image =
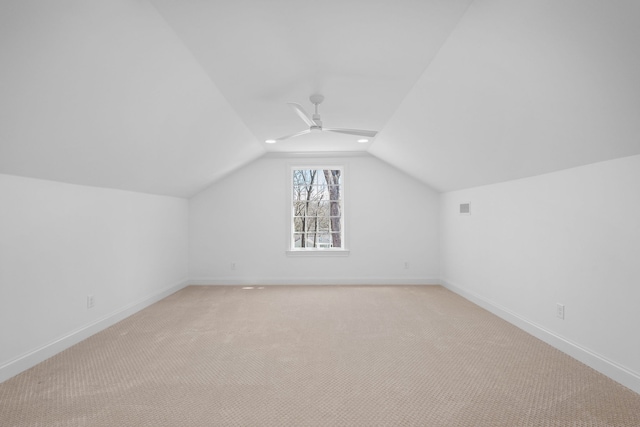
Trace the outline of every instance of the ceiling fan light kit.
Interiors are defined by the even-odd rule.
[[[324,101],[324,96],[320,94],[314,94],[309,97],[310,102],[314,105],[314,115],[309,115],[300,104],[291,102],[287,104],[293,109],[309,128],[308,130],[301,131],[293,134],[274,139],[269,139],[264,142],[269,143],[274,143],[306,134],[311,132],[326,131],[364,137],[371,138],[376,137],[377,131],[355,129],[335,128],[323,128],[323,125],[320,114],[318,112],[318,106]],[[364,143],[370,141],[367,139],[358,139],[358,142]]]

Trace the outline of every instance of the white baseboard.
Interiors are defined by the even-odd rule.
[[[640,375],[610,360],[603,356],[553,332],[533,322],[502,306],[460,286],[443,279],[439,279],[441,285],[459,295],[485,309],[550,345],[574,358],[635,392],[640,394]]]
[[[213,278],[194,278],[189,280],[189,284],[194,285],[228,285],[232,286],[245,285],[435,285],[439,284],[439,279],[431,278],[382,278],[378,277],[372,278],[337,278],[315,277],[287,277],[275,278],[253,277],[217,277]]]
[[[180,282],[141,300],[130,304],[111,313],[56,340],[18,357],[0,366],[0,383],[28,369],[91,336],[105,329],[160,300],[174,293],[188,285],[188,280],[185,279]]]

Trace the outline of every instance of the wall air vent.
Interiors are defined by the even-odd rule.
[[[468,202],[464,203],[461,203],[459,206],[459,214],[462,215],[470,215],[470,203]]]

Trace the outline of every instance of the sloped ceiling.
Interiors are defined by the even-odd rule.
[[[246,124],[261,142],[302,131],[308,128],[285,103],[297,102],[311,112],[310,94],[321,93],[326,98],[319,108],[325,127],[380,130],[432,60],[463,14],[471,0],[404,0],[400,1],[340,0],[307,1],[293,0],[254,0],[212,1],[151,0]],[[323,133],[313,134],[265,146],[268,151],[348,151],[365,150],[369,146],[357,143],[357,137]]]
[[[441,191],[446,191],[508,180],[640,153],[640,4],[637,0],[523,1],[493,0],[325,0],[318,2],[295,0],[245,0],[223,1],[181,0],[131,0],[87,1],[4,0],[0,6],[0,173],[189,198],[218,178],[269,151],[351,151],[366,150]],[[325,126],[380,130],[374,141],[359,145],[353,137],[321,132],[268,146],[263,140],[301,131],[306,127],[284,103],[297,101],[311,111],[308,95],[319,92],[327,97],[320,109]]]
[[[399,167],[441,191],[459,189],[520,178],[640,153],[640,2],[635,0],[621,1],[580,0],[572,1],[539,1],[475,0],[436,57],[398,108],[371,148],[372,153]]]
[[[264,150],[209,77],[153,6],[144,1],[123,0],[93,1],[59,1],[9,0],[0,3],[0,156],[0,173],[12,174],[73,183],[184,197],[192,195],[226,173],[263,154]]]

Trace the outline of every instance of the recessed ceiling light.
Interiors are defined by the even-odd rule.
[[[271,144],[276,143],[276,140],[272,139],[268,139],[264,141],[266,142],[265,143]]]
[[[358,139],[357,142],[360,143],[365,143],[369,142],[369,140],[364,138],[362,139]]]

